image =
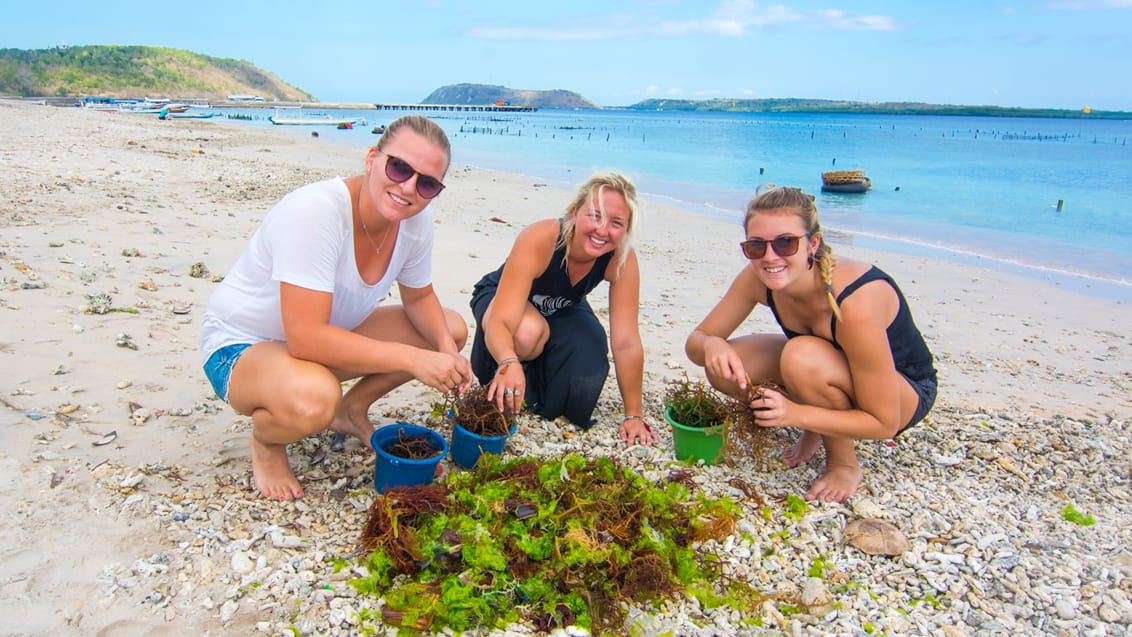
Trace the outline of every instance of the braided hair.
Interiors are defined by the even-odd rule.
[[[814,254],[808,257],[807,262],[810,268],[817,264],[821,279],[825,286],[826,296],[831,309],[837,320],[841,321],[841,313],[833,292],[832,281],[835,262],[831,247],[824,241],[813,196],[798,188],[786,187],[776,187],[772,184],[762,184],[756,190],[756,196],[748,205],[744,220],[744,230],[752,218],[761,211],[785,208],[795,210],[798,217],[802,220],[807,239],[814,237],[819,238],[819,244]]]

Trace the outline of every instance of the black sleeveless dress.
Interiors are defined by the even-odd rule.
[[[563,416],[581,428],[589,428],[594,423],[592,415],[609,371],[607,335],[585,298],[604,278],[613,253],[607,253],[596,259],[590,271],[575,285],[571,285],[565,263],[565,245],[555,249],[544,272],[533,281],[528,300],[548,322],[550,334],[542,353],[535,360],[522,362],[526,378],[525,400],[529,410],[547,419]],[[470,305],[477,324],[470,360],[477,379],[483,386],[491,382],[498,365],[486,347],[483,326],[483,316],[495,295],[503,270],[501,265],[497,270],[487,274],[475,286]]]

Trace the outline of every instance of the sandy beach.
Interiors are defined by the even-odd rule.
[[[199,366],[198,323],[208,296],[271,205],[284,193],[313,180],[361,172],[363,151],[221,121],[172,120],[0,102],[0,425],[0,478],[11,487],[0,496],[0,635],[284,635],[358,635],[360,608],[377,608],[377,599],[361,599],[329,561],[352,554],[372,496],[373,455],[352,440],[342,452],[329,452],[329,434],[291,446],[291,460],[307,494],[292,504],[267,501],[250,492],[249,421],[215,398]],[[763,604],[762,629],[747,628],[725,609],[707,610],[680,599],[650,612],[657,624],[682,635],[747,634],[1132,635],[1132,343],[1130,306],[998,271],[854,247],[833,234],[834,253],[876,263],[897,279],[936,358],[941,391],[932,415],[894,443],[859,442],[865,484],[847,504],[816,504],[802,520],[765,519],[752,507],[730,552],[732,572],[787,598],[813,590],[806,571],[819,556],[834,569],[821,585],[831,599],[828,612],[785,614],[771,601]],[[646,349],[646,406],[662,440],[658,449],[622,449],[615,436],[620,407],[613,378],[607,384],[598,425],[588,432],[527,417],[507,454],[549,455],[567,450],[616,456],[647,475],[664,476],[673,454],[660,413],[664,382],[694,368],[683,355],[683,342],[744,264],[738,250],[741,210],[732,225],[700,216],[648,199],[639,250],[642,274],[641,330]],[[452,138],[457,157],[432,208],[436,223],[435,286],[442,302],[471,318],[468,303],[474,281],[501,262],[517,233],[528,222],[559,214],[571,195],[526,176],[495,173],[458,164],[459,137]],[[705,494],[736,496],[726,479],[743,475],[772,503],[805,492],[821,468],[820,455],[804,467],[759,471],[747,462],[698,469]],[[864,555],[841,539],[847,521],[876,516],[897,525],[913,546],[896,558]],[[440,395],[412,382],[372,408],[373,422],[422,421]],[[1095,518],[1093,526],[1074,525],[1059,513],[1068,505]],[[768,310],[760,307],[746,329],[777,330]],[[607,302],[604,286],[590,297],[600,317]],[[769,557],[762,550],[776,530],[786,532]],[[533,634],[514,625],[498,634]]]

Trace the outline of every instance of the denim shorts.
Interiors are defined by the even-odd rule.
[[[236,362],[242,354],[251,344],[240,343],[225,346],[215,351],[205,363],[203,369],[217,396],[227,402],[230,377],[233,368]]]

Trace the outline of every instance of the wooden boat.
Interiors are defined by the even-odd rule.
[[[871,180],[866,176],[863,168],[853,170],[829,171],[822,173],[822,191],[837,193],[866,193],[871,187]]]
[[[282,108],[277,110],[275,114],[267,118],[273,125],[322,125],[339,127],[344,124],[351,126],[358,120],[355,118],[333,118],[328,115],[324,115],[319,117],[304,117],[300,108]],[[294,113],[294,117],[279,117],[280,111]]]
[[[191,111],[182,113],[172,112],[168,114],[168,117],[175,119],[207,119],[212,118],[217,115],[215,112],[206,112],[200,113]]]

